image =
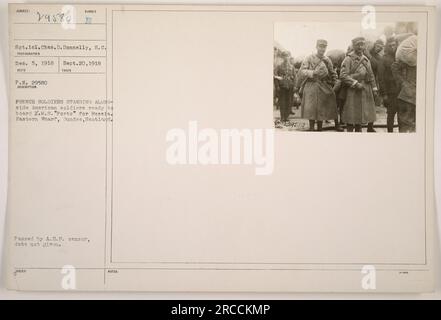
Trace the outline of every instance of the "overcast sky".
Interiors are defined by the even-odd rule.
[[[280,22],[275,24],[274,29],[274,37],[277,42],[286,49],[290,51],[294,57],[307,55],[315,52],[316,39],[326,39],[328,42],[328,50],[337,49],[341,49],[345,51],[350,44],[353,38],[362,35],[369,39],[375,40],[383,34],[384,27],[388,25],[394,26],[396,23],[377,23],[377,28],[366,31],[362,30],[360,22],[328,23],[324,23],[314,22],[310,23],[300,22]]]

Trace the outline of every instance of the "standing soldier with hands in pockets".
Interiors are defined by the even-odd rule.
[[[283,123],[287,122],[289,117],[291,113],[291,108],[293,103],[293,99],[295,80],[295,72],[294,65],[291,64],[289,60],[289,53],[285,51],[282,54],[283,61],[280,65],[275,68],[275,72],[274,77],[276,79],[278,88],[278,103],[280,110],[281,122]]]
[[[392,65],[395,61],[395,56],[397,48],[397,40],[393,37],[391,37],[386,40],[385,52],[381,66],[378,79],[379,80],[380,92],[383,97],[383,101],[384,105],[387,109],[387,131],[392,134],[394,127],[395,117],[398,109],[397,100],[399,89],[393,76],[392,69]]]

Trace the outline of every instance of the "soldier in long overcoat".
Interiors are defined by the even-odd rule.
[[[354,51],[347,55],[343,61],[340,76],[342,81],[347,88],[345,103],[343,110],[342,120],[347,124],[347,131],[350,132],[354,131],[361,132],[362,124],[373,122],[376,120],[375,103],[374,97],[378,91],[375,79],[369,59],[363,53],[365,46],[365,39],[362,37],[357,37],[351,41]]]
[[[316,43],[317,53],[305,58],[299,70],[297,84],[302,97],[301,106],[301,117],[309,120],[309,130],[314,131],[315,122],[317,122],[317,131],[322,131],[323,120],[332,120],[337,119],[337,109],[336,98],[333,86],[338,78],[331,61],[325,54],[327,46],[327,41],[320,39]]]

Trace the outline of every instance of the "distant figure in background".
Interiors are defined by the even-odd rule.
[[[384,48],[384,44],[382,40],[380,39],[374,43],[374,45],[370,51],[370,59],[372,70],[377,81],[378,73],[378,69],[381,68],[382,58],[381,52],[382,52]]]
[[[369,57],[373,73],[374,73],[375,80],[378,86],[379,86],[378,76],[379,70],[380,68],[381,70],[382,59],[381,52],[383,51],[384,47],[384,42],[380,39],[378,39],[374,44],[372,48],[369,52]],[[374,128],[373,127],[373,122],[369,122],[367,128],[368,126],[367,131],[370,132],[375,132]],[[381,105],[380,99],[375,99],[375,105]]]
[[[290,102],[290,109],[289,107],[290,114],[296,114],[292,111],[292,107],[298,106],[297,101],[296,103],[297,98],[296,93],[293,91],[293,95],[290,96],[291,101]],[[297,71],[295,67],[295,58],[291,56],[289,58],[289,62],[293,68],[293,72],[294,72],[296,78],[297,72]],[[295,90],[295,79],[294,82],[294,88],[293,90]]]
[[[322,131],[323,120],[333,120],[337,118],[337,110],[336,99],[333,87],[337,79],[337,75],[334,69],[331,61],[325,54],[327,47],[327,41],[321,39],[316,42],[317,53],[310,55],[303,61],[299,71],[299,76],[297,82],[297,86],[302,97],[301,106],[301,117],[309,120],[309,131],[314,131],[315,122],[317,122],[317,131]]]
[[[340,119],[340,128],[343,123],[344,125],[342,114],[343,114],[343,110],[346,99],[347,93],[347,86],[341,79],[341,69],[342,63],[340,63],[338,67],[338,69],[337,73],[340,84],[339,85],[338,92],[336,92],[337,99],[337,103]],[[351,43],[347,48],[345,53],[345,57],[349,55],[349,54],[353,52],[353,48]]]
[[[275,71],[279,63],[278,62],[278,50],[275,46],[274,48],[273,55],[273,67],[274,71],[273,84],[273,105],[275,109],[278,109],[277,99],[278,95],[279,88],[278,86],[278,82],[275,77]]]
[[[277,99],[280,112],[281,122],[283,123],[287,122],[289,117],[291,113],[291,108],[293,103],[293,99],[294,89],[296,78],[294,66],[290,62],[290,53],[286,51],[282,53],[283,62],[275,68],[275,72],[274,77],[277,81],[278,93]]]
[[[384,51],[384,54],[378,76],[379,84],[379,91],[383,99],[384,106],[387,108],[387,131],[391,133],[393,131],[395,119],[398,109],[397,102],[397,98],[399,91],[395,80],[392,73],[392,65],[395,61],[395,55],[397,48],[397,41],[393,36],[387,39]]]
[[[337,76],[337,80],[333,87],[336,96],[337,108],[337,113],[338,117],[334,120],[335,124],[335,130],[339,132],[345,131],[341,127],[341,119],[344,102],[344,98],[345,94],[344,92],[344,87],[341,82],[340,75],[340,71],[341,65],[347,53],[343,50],[335,49],[328,51],[326,55],[330,58]]]
[[[388,39],[394,36],[394,26],[389,25],[384,28],[383,33],[380,37],[380,39],[384,42],[382,43],[386,43]]]
[[[347,125],[347,131],[351,132],[355,131],[360,132],[362,131],[361,127],[363,123],[373,123],[376,119],[374,96],[378,91],[375,80],[370,61],[363,53],[365,49],[365,38],[361,37],[357,37],[352,40],[353,51],[346,56],[342,64],[340,76],[342,81],[347,87],[347,92],[343,112],[342,119]]]

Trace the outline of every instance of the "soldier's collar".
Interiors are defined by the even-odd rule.
[[[356,54],[353,50],[349,55],[353,58],[359,59],[363,60],[368,58],[363,54],[361,56]]]
[[[326,55],[320,56],[316,53],[314,53],[314,56],[320,60],[322,60],[326,57],[324,56]]]

